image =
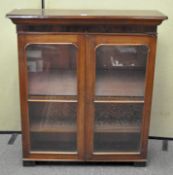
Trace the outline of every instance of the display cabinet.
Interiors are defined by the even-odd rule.
[[[20,90],[23,154],[24,165],[33,164],[38,161],[109,162],[131,162],[144,165],[147,159],[147,147],[152,97],[157,31],[157,26],[168,17],[156,11],[113,11],[89,10],[85,11],[75,10],[15,10],[6,15],[17,25],[19,60]]]

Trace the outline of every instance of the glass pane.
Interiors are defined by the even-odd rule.
[[[27,54],[28,76],[29,81],[28,85],[29,95],[64,95],[62,96],[69,95],[76,95],[77,93],[77,77],[76,75],[77,49],[74,45],[70,44],[32,44],[27,47]]]
[[[128,151],[135,152],[133,151],[138,152],[140,149],[140,134],[142,118],[143,108],[143,103],[139,104],[135,103],[123,103],[119,104],[113,103],[95,103],[95,118],[94,139],[94,151],[97,152],[130,152]]]
[[[102,45],[96,48],[96,87],[95,92],[96,96],[119,96],[134,97],[138,96],[139,97],[143,97],[144,95],[145,77],[145,73],[146,65],[148,54],[148,46],[142,45],[126,46],[128,45]]]
[[[31,152],[32,151],[76,151],[77,149],[77,138],[76,140],[77,134],[76,118],[77,114],[77,103],[71,102],[62,103],[56,102],[29,102],[30,128]]]

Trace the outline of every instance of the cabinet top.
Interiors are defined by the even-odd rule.
[[[145,24],[156,25],[160,24],[163,20],[167,19],[167,16],[158,11],[144,10],[66,10],[44,9],[45,10],[38,9],[17,9],[7,14],[7,17],[11,19],[15,24],[35,23],[42,24],[46,23],[47,24],[59,24],[76,23],[74,24],[81,23],[104,23],[111,22],[109,23],[128,24]]]

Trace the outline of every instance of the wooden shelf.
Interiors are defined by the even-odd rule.
[[[31,151],[42,152],[42,151],[55,152],[76,152],[77,150],[77,133],[75,132],[66,133],[48,132],[32,132],[31,135]]]
[[[60,95],[56,96],[58,95],[29,95],[28,100],[28,102],[59,102],[57,101],[62,102],[78,102],[77,96],[73,95],[75,96],[69,95],[70,96],[65,95],[67,96]]]
[[[73,95],[73,96],[77,94],[77,80],[75,71],[63,70],[55,71],[54,69],[53,71],[45,72],[35,72],[37,73],[30,72],[29,75],[29,95],[61,95],[65,96],[69,95]]]
[[[136,70],[125,70],[103,71],[99,71],[98,69],[96,77],[96,86],[95,93],[96,91],[96,96],[131,96],[135,97],[136,96],[140,96],[138,97],[144,96],[144,91],[145,85],[144,87],[145,81],[145,76],[144,71]]]
[[[127,133],[123,133],[117,132],[119,133],[95,133],[94,146],[94,151],[96,154],[103,153],[111,153],[111,154],[116,152],[118,153],[123,152],[138,152],[140,148],[140,132]]]
[[[76,125],[72,124],[61,124],[57,123],[51,124],[46,124],[34,123],[36,124],[32,124],[31,127],[31,132],[52,132],[50,133],[54,132],[52,133],[56,132],[57,134],[57,132],[62,133],[71,133],[76,132]]]
[[[31,125],[31,132],[35,132],[56,133],[73,133],[77,131],[76,125],[72,124],[57,124],[59,123],[41,125],[41,124],[36,123]],[[98,123],[95,128],[95,132],[102,133],[135,133],[140,131],[140,129],[139,125],[135,124],[127,124],[123,125],[117,124],[105,124],[99,125]]]
[[[103,124],[101,125],[96,125],[95,130],[95,132],[102,133],[133,133],[140,132],[140,126],[136,124]]]
[[[145,76],[143,71],[139,70],[119,70],[117,71],[97,71],[96,82],[96,96],[130,96],[137,97],[135,96],[143,97],[144,95],[144,87],[145,79],[144,81]],[[60,95],[67,96],[73,96],[77,94],[77,86],[76,75],[74,71],[70,71],[66,70],[67,71],[55,71],[45,72],[29,73],[29,94],[34,96],[35,95],[43,95],[56,96]]]

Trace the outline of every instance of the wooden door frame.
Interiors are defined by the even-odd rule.
[[[149,131],[150,117],[152,97],[153,84],[155,59],[156,43],[157,35],[135,34],[113,34],[103,35],[88,35],[86,38],[86,90],[87,88],[86,95],[86,122],[85,126],[86,146],[86,157],[87,161],[142,161],[146,161],[147,151],[148,135]],[[121,153],[93,153],[93,141],[94,137],[93,133],[94,129],[94,100],[95,78],[96,80],[95,71],[96,64],[95,51],[97,46],[102,43],[107,44],[121,44],[126,45],[130,44],[131,45],[135,44],[136,45],[146,44],[149,46],[149,50],[148,59],[146,67],[145,93],[144,100],[144,107],[142,120],[141,137],[141,151],[137,153],[125,153],[127,152]]]
[[[18,33],[18,51],[19,67],[20,89],[20,95],[21,117],[22,134],[23,152],[23,160],[61,160],[80,161],[84,159],[84,114],[85,80],[85,68],[84,64],[85,58],[85,52],[84,37],[79,35],[67,34],[40,34],[36,34]],[[79,50],[77,62],[77,75],[78,83],[77,87],[78,91],[78,100],[77,123],[77,152],[75,153],[71,152],[67,153],[62,152],[48,152],[44,153],[44,151],[34,152],[30,151],[30,129],[29,125],[28,102],[28,83],[26,51],[26,47],[30,44],[45,44],[48,43],[53,44],[60,43],[72,43],[76,45]]]

